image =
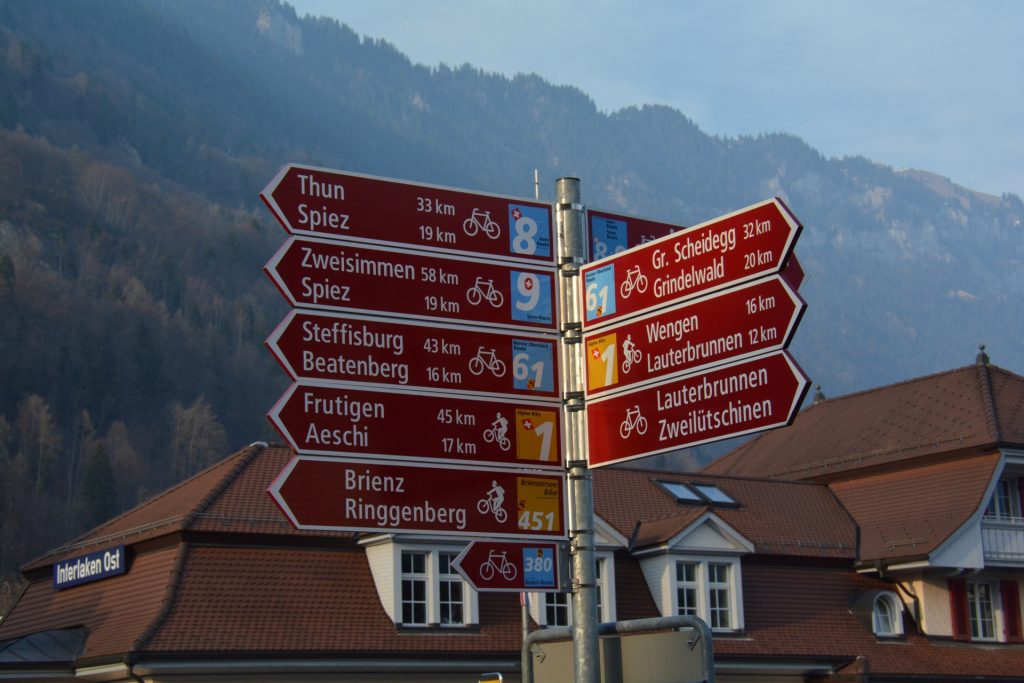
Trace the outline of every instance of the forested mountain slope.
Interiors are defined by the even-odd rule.
[[[1024,206],[1019,197],[981,195],[923,171],[900,171],[864,158],[827,159],[790,134],[725,139],[704,134],[683,112],[652,105],[602,114],[579,89],[552,86],[536,76],[487,74],[474,68],[412,65],[395,46],[361,36],[332,20],[301,19],[277,0],[99,0],[88,2],[0,1],[0,328],[0,572],[253,440],[274,438],[263,417],[288,382],[261,344],[287,309],[260,270],[285,237],[256,196],[283,163],[298,162],[488,192],[532,196],[535,167],[547,199],[557,176],[579,176],[585,202],[593,207],[691,225],[775,195],[782,197],[806,226],[796,251],[808,276],[800,292],[810,304],[792,350],[813,380],[831,396],[968,363],[983,341],[997,365],[1023,372]]]

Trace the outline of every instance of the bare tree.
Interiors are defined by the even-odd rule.
[[[30,465],[36,491],[40,491],[45,483],[53,477],[53,471],[60,442],[60,437],[53,419],[48,401],[35,393],[19,402],[18,415],[15,424],[15,430],[19,445],[19,451]]]
[[[172,407],[173,428],[171,461],[175,473],[181,478],[187,477],[225,455],[227,440],[226,432],[212,409],[203,396],[199,396],[188,408],[176,402]]]

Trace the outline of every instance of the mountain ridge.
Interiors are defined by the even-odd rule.
[[[800,290],[809,305],[791,350],[815,383],[831,396],[964,365],[984,342],[997,366],[1024,370],[1020,300],[1024,300],[1024,204],[1017,195],[985,196],[924,170],[901,170],[861,157],[827,158],[798,137],[783,132],[732,138],[708,135],[682,112],[660,104],[601,112],[583,91],[524,73],[510,77],[473,68],[415,65],[393,45],[360,35],[333,19],[302,17],[277,0],[50,3],[0,0],[0,90],[15,96],[0,99],[0,299],[2,349],[18,349],[0,360],[0,460],[8,516],[0,532],[0,571],[221,457],[232,447],[273,436],[263,416],[289,382],[261,345],[287,308],[260,270],[286,237],[259,201],[258,193],[284,163],[295,162],[476,191],[532,198],[534,169],[541,173],[541,196],[550,198],[555,177],[578,176],[587,206],[689,226],[780,195],[805,225],[795,252],[808,275]],[[657,465],[694,465],[705,453],[658,461]]]

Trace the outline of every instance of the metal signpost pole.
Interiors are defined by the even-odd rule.
[[[570,529],[570,550],[572,557],[573,659],[576,683],[600,683],[600,674],[594,548],[594,517],[591,475],[587,467],[583,435],[583,396],[582,321],[578,290],[579,267],[585,260],[586,250],[583,207],[581,203],[580,182],[578,178],[563,178],[556,181],[555,191],[560,250],[561,302],[561,330],[563,341],[563,390],[566,401],[566,454],[573,525]]]

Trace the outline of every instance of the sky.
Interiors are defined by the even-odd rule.
[[[715,0],[285,0],[301,14],[330,15],[362,35],[386,40],[416,63],[455,67],[465,64],[510,77],[520,73],[536,74],[555,85],[571,85],[590,96],[600,111],[611,112],[630,106],[661,104],[676,108],[709,134],[730,137],[782,132],[798,136],[827,157],[863,156],[891,167],[932,171],[970,189],[997,195],[1010,191],[1024,198],[1024,0]]]

